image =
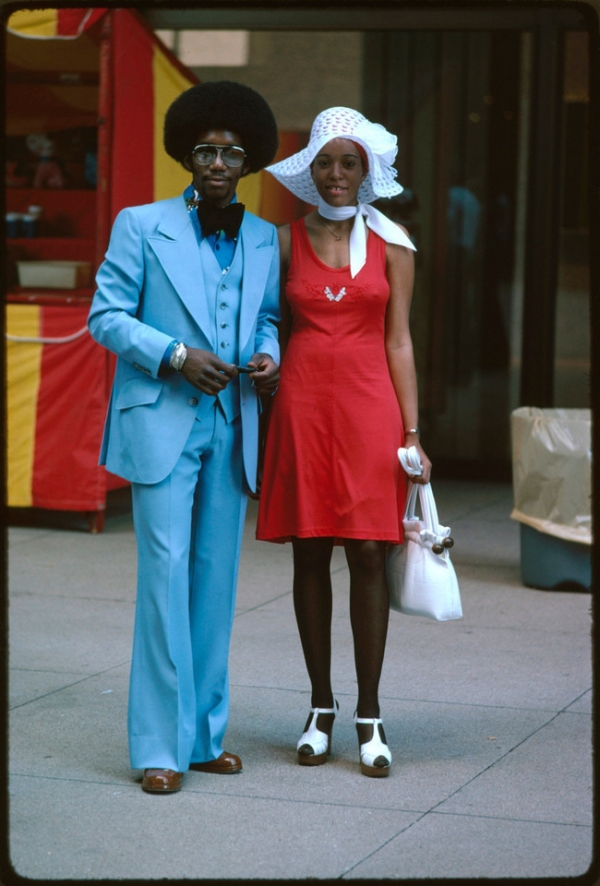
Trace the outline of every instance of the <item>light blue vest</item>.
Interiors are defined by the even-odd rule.
[[[207,294],[208,310],[214,335],[213,340],[214,351],[224,362],[237,364],[239,359],[239,326],[243,262],[242,247],[239,241],[236,247],[231,266],[223,270],[220,266],[207,240],[203,239],[200,246],[205,290]],[[235,378],[217,398],[229,423],[240,413],[240,397],[239,378]]]

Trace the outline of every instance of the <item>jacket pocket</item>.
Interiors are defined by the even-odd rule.
[[[144,405],[150,405],[156,402],[163,386],[162,382],[157,380],[141,377],[130,379],[125,382],[121,389],[118,393],[115,402],[115,408],[119,410],[124,410],[135,406]]]

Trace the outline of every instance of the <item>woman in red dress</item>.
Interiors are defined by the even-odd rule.
[[[391,758],[380,717],[378,690],[387,634],[389,605],[385,574],[386,543],[401,543],[407,480],[396,457],[399,446],[417,446],[424,470],[416,482],[428,482],[432,465],[419,444],[417,386],[409,322],[414,272],[413,245],[404,229],[367,204],[380,197],[390,197],[403,190],[395,180],[396,137],[349,108],[331,108],[315,118],[308,148],[267,169],[297,196],[318,208],[302,219],[279,229],[282,279],[281,378],[270,416],[256,538],[276,542],[292,541],[294,561],[293,593],[295,612],[312,691],[310,715],[297,746],[299,764],[316,765],[327,762],[337,704],[333,696],[330,677],[332,593],[329,567],[334,544],[343,544],[350,572],[350,609],[358,687],[356,719],[362,774],[377,777],[389,775]]]

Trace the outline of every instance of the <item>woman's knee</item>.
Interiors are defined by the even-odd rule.
[[[351,572],[355,571],[372,575],[380,574],[383,570],[385,565],[385,542],[373,540],[357,540],[354,539],[346,541],[345,548],[348,565]]]
[[[325,537],[318,537],[316,538],[295,538],[292,540],[294,567],[296,571],[301,570],[304,572],[309,571],[314,571],[329,570],[333,546],[333,539]]]

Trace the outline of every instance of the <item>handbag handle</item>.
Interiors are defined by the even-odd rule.
[[[430,483],[421,486],[419,493],[423,513],[427,527],[433,532],[437,534],[439,531],[439,519],[436,504]]]
[[[405,520],[414,514],[414,508],[416,503],[417,485],[418,489],[423,520],[427,529],[434,533],[438,532],[437,528],[439,524],[437,510],[430,483],[424,484],[411,483],[411,489],[406,503]],[[409,478],[422,475],[423,469],[417,448],[413,446],[407,449],[402,447],[397,452],[400,463]]]
[[[438,534],[439,521],[437,509],[430,483],[424,484],[417,484],[410,481],[410,488],[407,498],[404,518],[409,519],[415,515],[415,509],[417,494],[419,495],[420,506],[423,520],[426,529],[433,533]]]
[[[409,520],[415,516],[415,509],[418,489],[418,485],[408,480],[409,489],[406,501],[404,517],[404,520]]]
[[[418,492],[424,528],[421,532],[432,539],[432,550],[437,554],[442,554],[446,548],[452,547],[454,542],[450,535],[450,528],[442,526],[439,521],[436,503],[430,483],[424,484],[418,484],[410,482],[411,487],[407,499],[404,519],[409,520],[415,516],[415,509],[417,494]]]
[[[452,547],[454,542],[450,535],[450,528],[440,526],[436,503],[430,483],[424,484],[417,484],[410,481],[410,477],[421,475],[423,470],[418,451],[416,447],[412,446],[407,449],[402,447],[398,449],[397,454],[402,467],[409,477],[410,489],[406,503],[404,519],[409,520],[415,516],[416,497],[418,491],[425,532],[434,539],[433,544],[434,553],[443,553],[444,548]]]

